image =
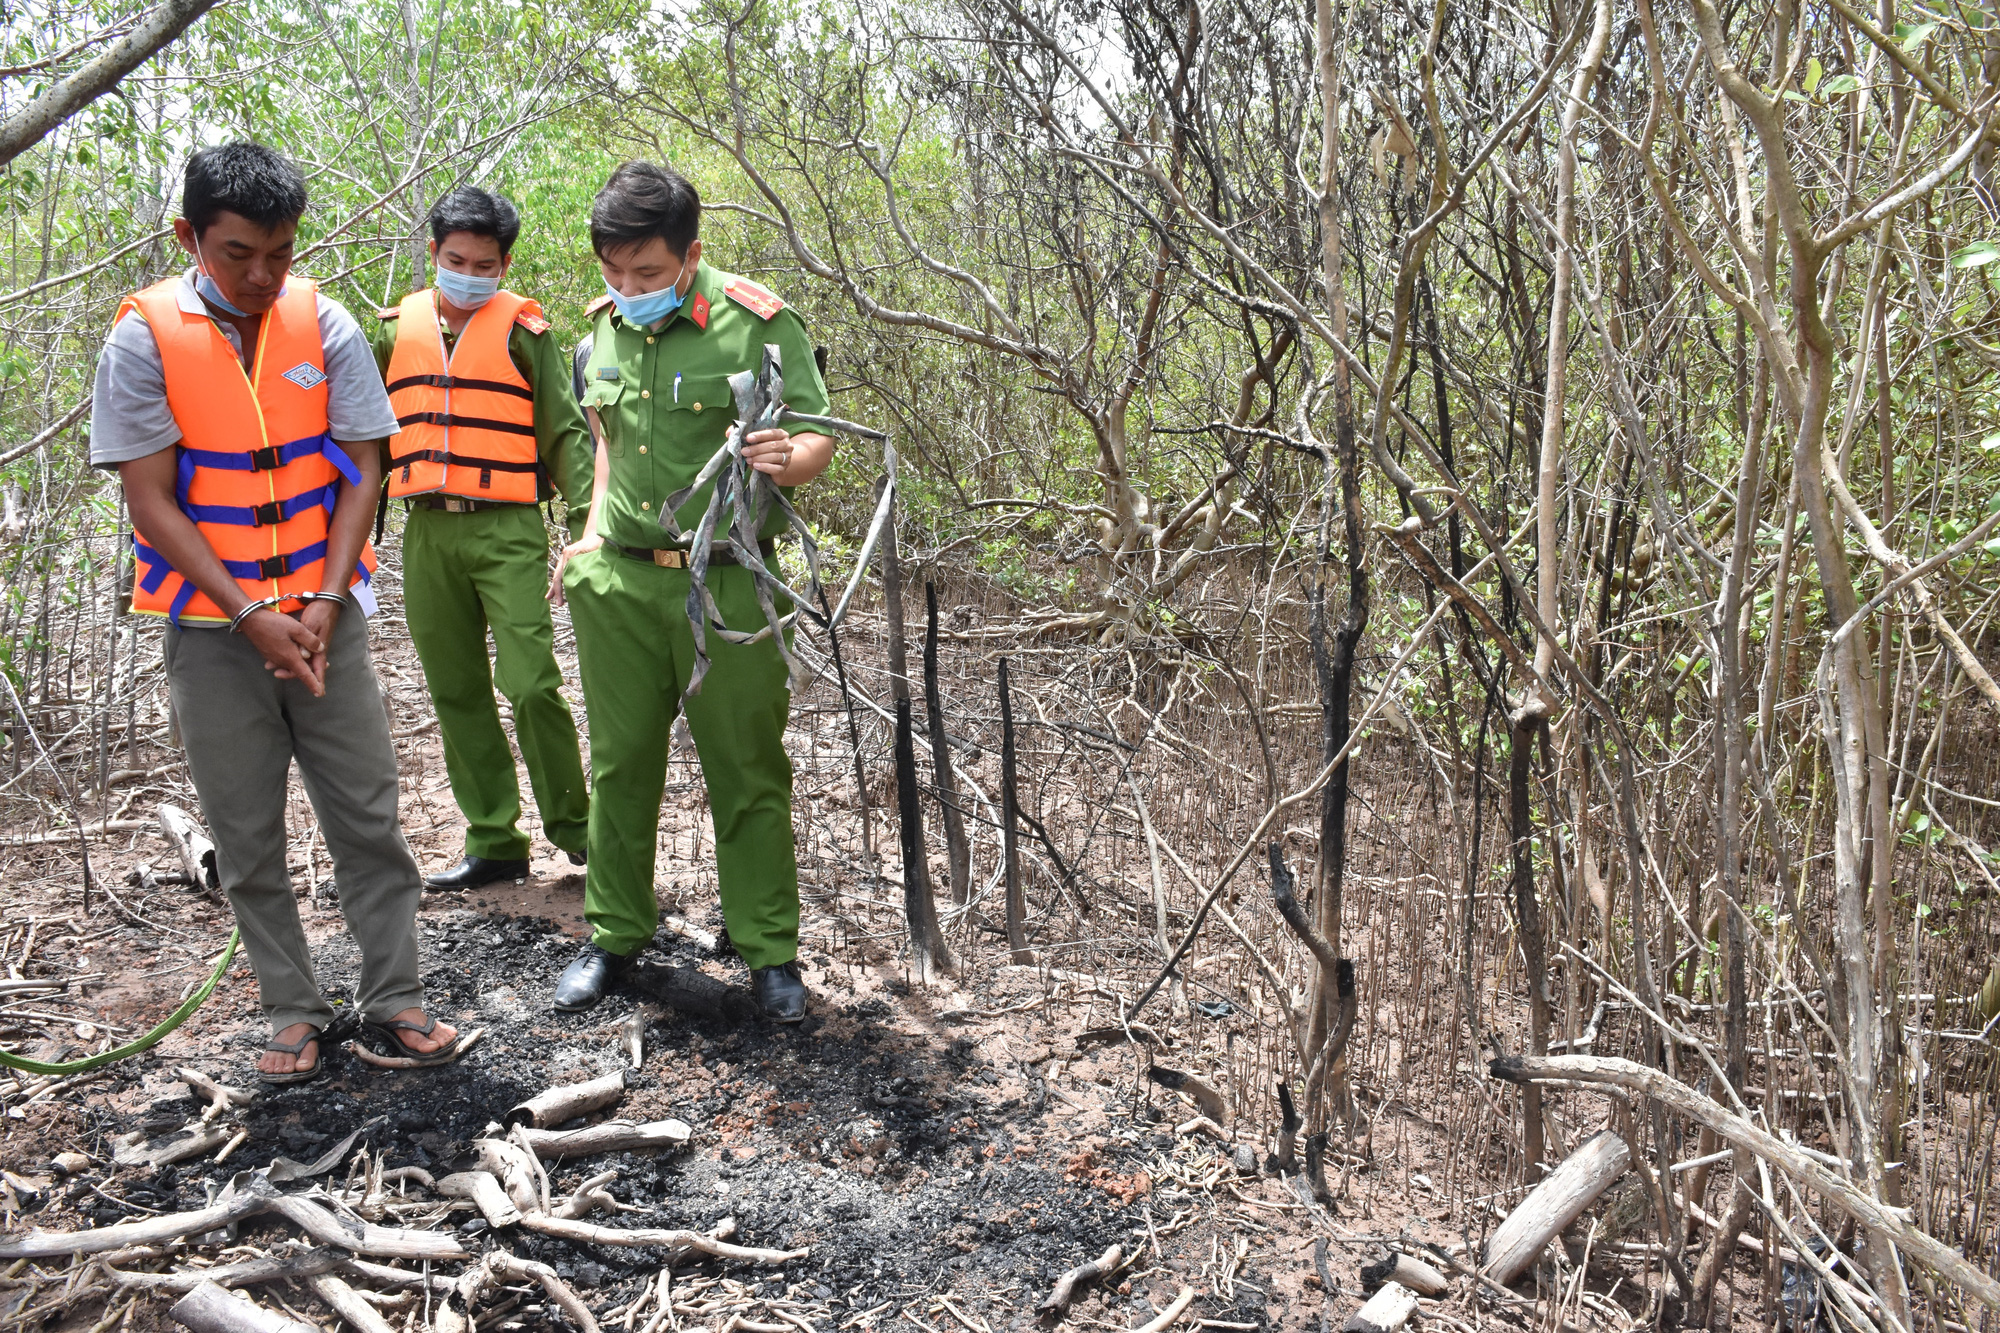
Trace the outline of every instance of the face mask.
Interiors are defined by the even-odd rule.
[[[497,276],[485,277],[454,272],[441,267],[436,270],[436,285],[449,302],[460,309],[477,310],[491,300],[499,289],[501,279]]]
[[[620,315],[627,323],[648,327],[660,323],[683,304],[682,294],[678,290],[678,284],[685,271],[685,259],[673,283],[660,290],[628,297],[620,293],[607,282],[607,289]]]
[[[247,318],[250,312],[241,309],[226,299],[214,279],[208,274],[200,249],[198,236],[195,241],[197,264],[197,274],[195,285],[197,292],[207,303],[235,317]]]

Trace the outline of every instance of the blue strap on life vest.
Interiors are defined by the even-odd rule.
[[[310,509],[322,508],[331,514],[336,506],[338,488],[332,484],[324,487],[303,492],[288,499],[255,506],[199,505],[183,501],[179,506],[187,516],[198,523],[212,523],[236,526],[274,526]]]

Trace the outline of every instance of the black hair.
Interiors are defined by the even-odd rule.
[[[262,144],[239,140],[201,150],[192,156],[185,168],[181,212],[199,238],[225,213],[235,213],[267,231],[302,217],[308,202],[305,180],[297,167],[288,159]]]
[[[439,199],[430,212],[428,220],[433,240],[440,245],[451,233],[464,232],[496,240],[503,258],[509,255],[520,231],[520,217],[514,205],[501,195],[476,187],[467,186],[452,191]]]
[[[619,165],[594,199],[590,221],[592,248],[601,258],[607,250],[640,244],[656,236],[674,253],[684,256],[699,234],[701,203],[697,189],[677,172],[642,160]]]

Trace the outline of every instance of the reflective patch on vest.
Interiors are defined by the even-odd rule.
[[[306,390],[311,390],[325,381],[327,377],[319,368],[308,362],[302,362],[283,373],[283,378]]]

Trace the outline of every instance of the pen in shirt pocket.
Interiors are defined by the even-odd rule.
[[[674,376],[673,391],[673,401],[678,404],[680,385],[681,387],[682,374],[678,372]]]

